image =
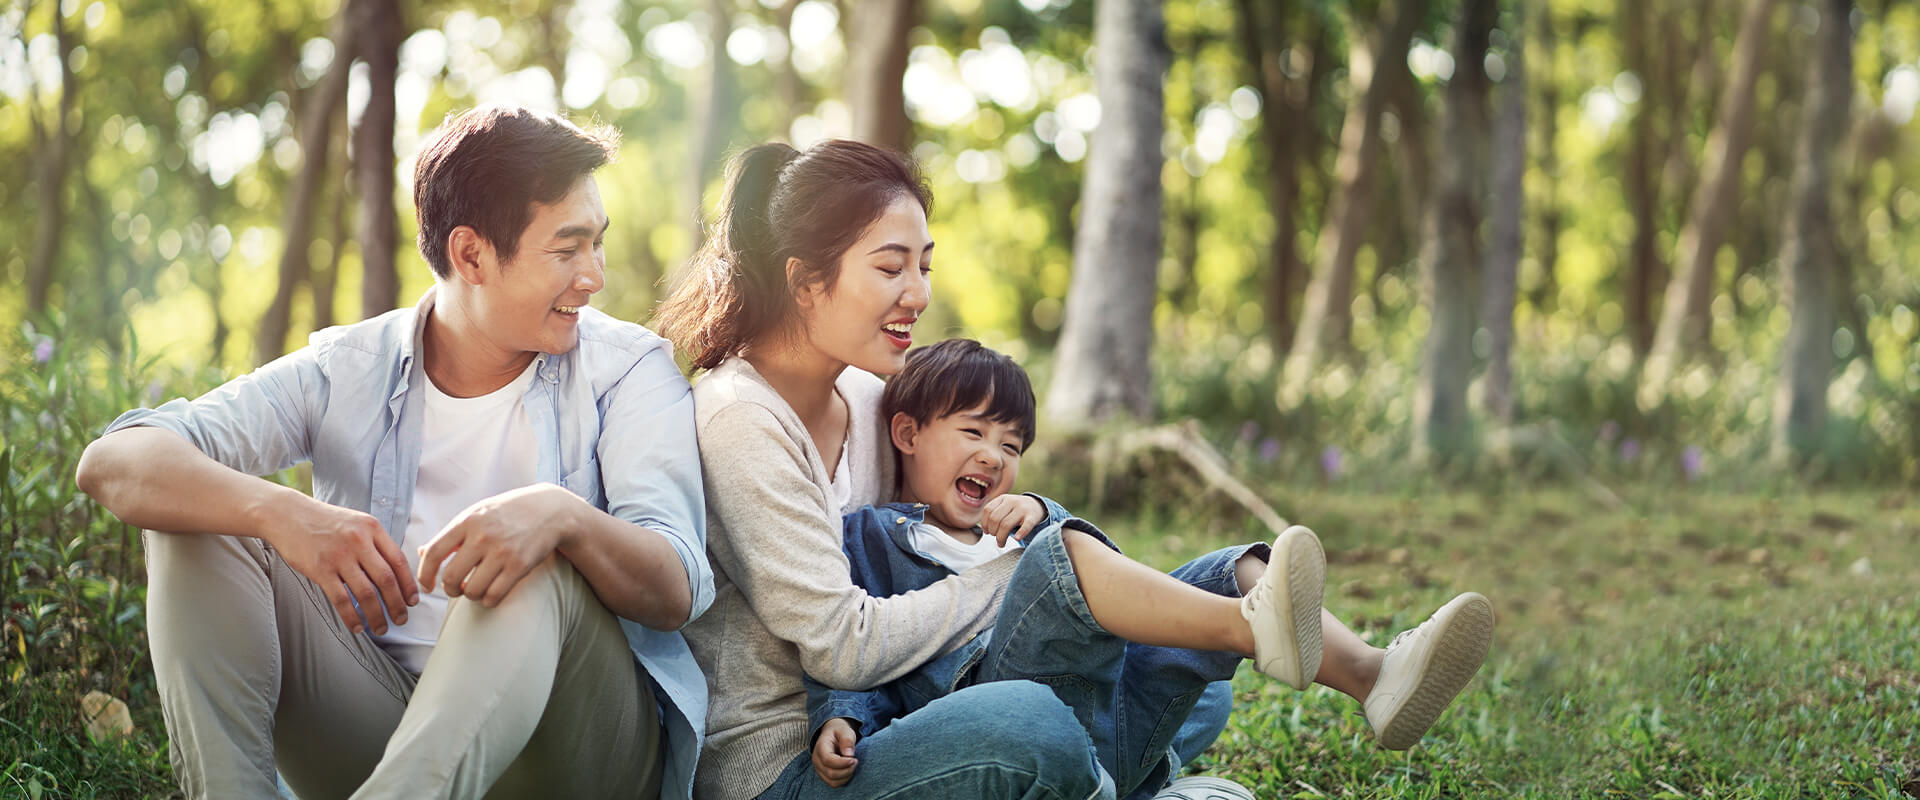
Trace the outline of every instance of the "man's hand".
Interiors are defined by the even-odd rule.
[[[996,539],[1000,547],[1005,547],[1009,536],[1023,542],[1035,532],[1034,528],[1046,518],[1046,509],[1040,501],[1026,495],[1004,494],[990,500],[983,510],[982,529],[985,534]]]
[[[568,516],[585,506],[584,501],[556,484],[542,483],[517,489],[479,501],[461,512],[420,552],[419,585],[433,587],[437,578],[446,596],[471,598],[490,608],[495,606],[534,568],[556,552],[569,525]]]
[[[834,788],[842,787],[850,781],[859,761],[854,757],[857,735],[848,721],[843,718],[835,718],[824,724],[812,749],[812,760],[816,774],[824,783]]]
[[[350,599],[356,599],[375,635],[387,632],[387,616],[403,625],[407,620],[407,607],[418,603],[418,589],[403,553],[375,518],[362,512],[331,505],[292,492],[284,496],[296,498],[287,509],[275,511],[260,537],[272,545],[290,567],[319,586],[352,633],[362,632],[361,613],[356,611]],[[385,606],[386,615],[379,614],[379,607]]]

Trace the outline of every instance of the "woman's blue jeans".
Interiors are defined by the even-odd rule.
[[[814,774],[809,752],[798,755],[760,797],[764,800],[879,800],[883,798],[992,798],[1003,800],[1110,800],[1115,797],[1114,785],[1095,757],[1093,742],[1072,711],[1044,685],[1026,681],[1006,681],[965,687],[901,717],[855,745],[859,765],[851,781],[842,788],[830,788]]]
[[[1029,679],[1049,686],[1091,735],[1099,760],[1114,780],[1120,797],[1147,797],[1160,789],[1184,763],[1204,752],[1225,726],[1231,703],[1230,680],[1244,656],[1237,653],[1158,647],[1126,642],[1110,634],[1094,620],[1067,552],[1061,528],[1076,529],[1111,544],[1091,523],[1075,518],[1034,535],[1012,577],[985,656],[974,675],[977,683]],[[1217,595],[1240,596],[1234,566],[1251,548],[1264,558],[1266,544],[1224,548],[1191,561],[1170,573],[1174,578]]]

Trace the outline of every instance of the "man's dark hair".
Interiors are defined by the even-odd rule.
[[[1014,360],[971,339],[954,338],[909,352],[903,370],[887,381],[881,400],[882,419],[891,420],[895,413],[903,413],[922,426],[938,418],[969,410],[984,403],[986,419],[1015,425],[1021,434],[1023,451],[1035,441],[1036,401],[1028,375]]]
[[[563,198],[579,179],[612,160],[618,150],[618,132],[606,126],[585,130],[557,116],[521,108],[493,107],[470,110],[449,118],[419,153],[414,173],[414,195],[420,252],[438,277],[447,278],[451,273],[446,239],[458,226],[469,226],[494,247],[503,263],[514,258],[520,237],[532,218],[534,204],[552,204]]]

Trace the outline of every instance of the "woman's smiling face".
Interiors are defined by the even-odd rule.
[[[924,209],[914,198],[902,192],[842,255],[833,284],[804,287],[797,294],[805,340],[815,349],[834,360],[881,376],[895,374],[904,366],[905,354],[912,341],[912,326],[929,302],[932,242]]]

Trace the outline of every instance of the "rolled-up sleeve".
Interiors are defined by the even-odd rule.
[[[609,514],[659,533],[673,546],[687,575],[692,602],[688,622],[698,617],[712,604],[714,593],[713,575],[707,556],[705,530],[706,511],[691,389],[664,344],[646,353],[602,398],[602,428],[597,448]]]
[[[234,470],[255,475],[268,475],[311,459],[313,431],[325,404],[327,380],[320,367],[315,347],[307,347],[282,357],[250,373],[233,379],[194,400],[176,399],[152,409],[132,409],[114,420],[102,434],[140,426],[160,428],[176,433],[211,459]]]

